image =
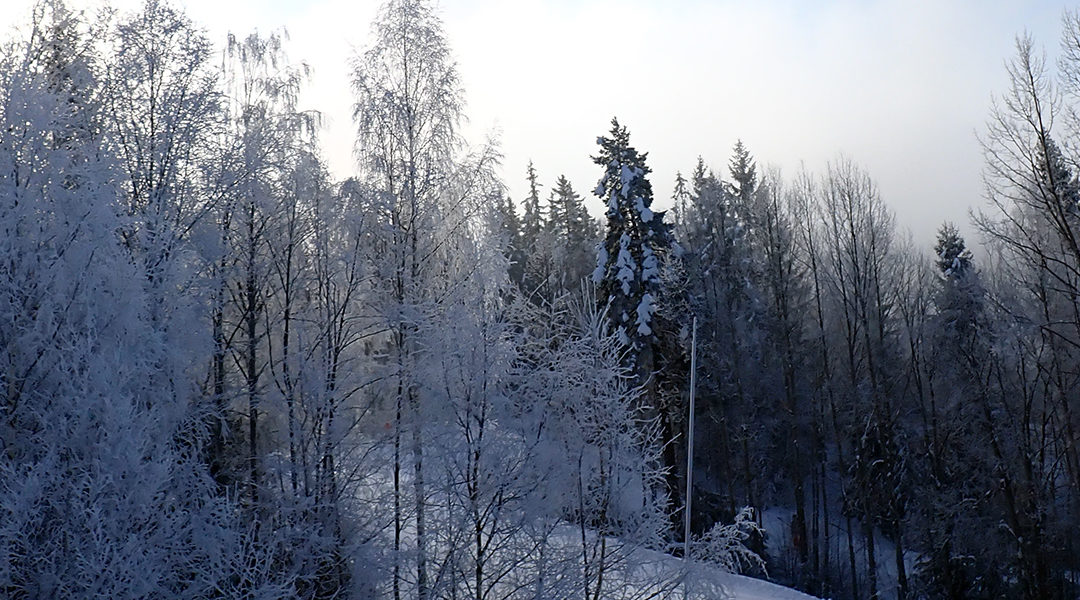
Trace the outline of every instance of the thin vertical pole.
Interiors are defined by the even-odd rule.
[[[694,443],[695,399],[696,375],[696,330],[697,320],[695,316],[692,325],[691,367],[690,378],[689,411],[687,445],[686,492],[684,506],[684,562],[690,559],[692,486]],[[688,582],[684,587],[684,595],[688,597]]]

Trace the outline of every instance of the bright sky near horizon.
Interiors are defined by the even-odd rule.
[[[725,176],[732,144],[740,137],[762,167],[773,164],[790,176],[803,166],[821,173],[827,162],[842,155],[869,169],[883,197],[920,244],[928,244],[942,220],[953,220],[969,232],[967,210],[982,208],[982,157],[977,138],[987,120],[991,96],[1006,88],[1005,61],[1013,55],[1015,36],[1027,30],[1052,59],[1056,52],[1065,2],[960,0],[764,0],[441,0],[439,7],[466,93],[469,139],[476,144],[495,134],[505,157],[501,173],[516,201],[525,197],[525,164],[533,160],[545,191],[564,173],[598,216],[601,202],[590,194],[601,172],[590,160],[613,115],[629,128],[633,145],[648,153],[657,206],[668,207],[676,171],[691,172],[698,156]],[[285,27],[290,34],[289,57],[305,61],[314,69],[304,106],[324,112],[323,150],[333,173],[342,178],[353,171],[349,57],[366,43],[380,0],[174,0],[217,41],[229,31],[242,34]],[[4,18],[14,25],[24,20],[31,0],[8,0]],[[137,6],[140,0],[115,0],[121,10]],[[74,6],[98,6],[97,0],[68,0]]]

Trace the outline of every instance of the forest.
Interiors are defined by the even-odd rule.
[[[349,64],[354,102],[355,174],[332,177],[320,152],[321,114],[298,107],[307,67],[289,57],[283,32],[231,35],[219,45],[170,0],[147,0],[135,11],[80,12],[57,0],[40,0],[0,53],[0,595],[7,598],[370,598],[438,600],[721,598],[725,589],[689,584],[692,567],[747,574],[828,599],[1076,598],[1080,592],[1080,339],[1080,11],[1062,16],[1059,60],[1050,63],[1030,36],[1020,35],[979,138],[984,152],[985,195],[970,220],[980,244],[970,249],[957,224],[940,223],[932,248],[912,243],[864,167],[840,157],[819,172],[780,173],[739,141],[728,157],[701,158],[676,177],[673,198],[654,201],[646,150],[633,146],[628,123],[594,132],[596,187],[585,192],[529,163],[525,198],[509,198],[497,141],[473,144],[463,137],[465,92],[437,8],[430,0],[387,0]],[[603,204],[601,220],[586,210],[586,195]]]

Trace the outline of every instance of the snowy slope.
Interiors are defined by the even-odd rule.
[[[740,575],[719,573],[714,575],[713,585],[720,585],[730,595],[721,597],[730,598],[734,600],[817,600],[816,598],[795,590],[774,584],[769,582]],[[695,589],[692,583],[691,590]]]
[[[820,600],[815,597],[786,587],[755,578],[729,573],[710,563],[695,562],[688,565],[678,558],[665,554],[648,550],[639,550],[636,557],[639,565],[649,565],[662,571],[680,578],[685,574],[684,582],[688,584],[689,598],[695,600]],[[664,597],[676,600],[685,597],[682,583]]]

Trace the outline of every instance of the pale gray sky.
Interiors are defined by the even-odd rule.
[[[790,176],[803,164],[817,172],[842,153],[868,169],[903,227],[911,227],[918,241],[927,243],[943,218],[966,225],[968,208],[982,206],[981,154],[976,138],[987,117],[991,94],[1005,89],[1004,61],[1012,55],[1015,35],[1027,29],[1053,55],[1065,2],[961,0],[766,0],[754,2],[717,0],[441,0],[440,10],[465,86],[470,139],[480,143],[488,132],[497,132],[505,158],[502,174],[516,201],[524,197],[526,163],[532,158],[546,190],[560,173],[566,175],[598,215],[601,203],[589,194],[601,172],[589,159],[613,115],[629,128],[634,146],[648,153],[658,205],[668,205],[676,170],[691,171],[699,154],[724,174],[732,145],[740,137],[761,164],[774,164]],[[328,125],[323,134],[324,154],[337,177],[352,173],[352,130],[348,62],[354,48],[365,46],[379,0],[176,0],[215,38],[285,26],[291,35],[290,57],[307,61],[315,71],[304,103],[325,113]],[[4,19],[21,19],[26,11],[8,9]],[[121,8],[137,5],[139,0],[114,1]],[[92,0],[71,0],[74,5],[97,4]],[[7,0],[18,7],[30,0]]]

